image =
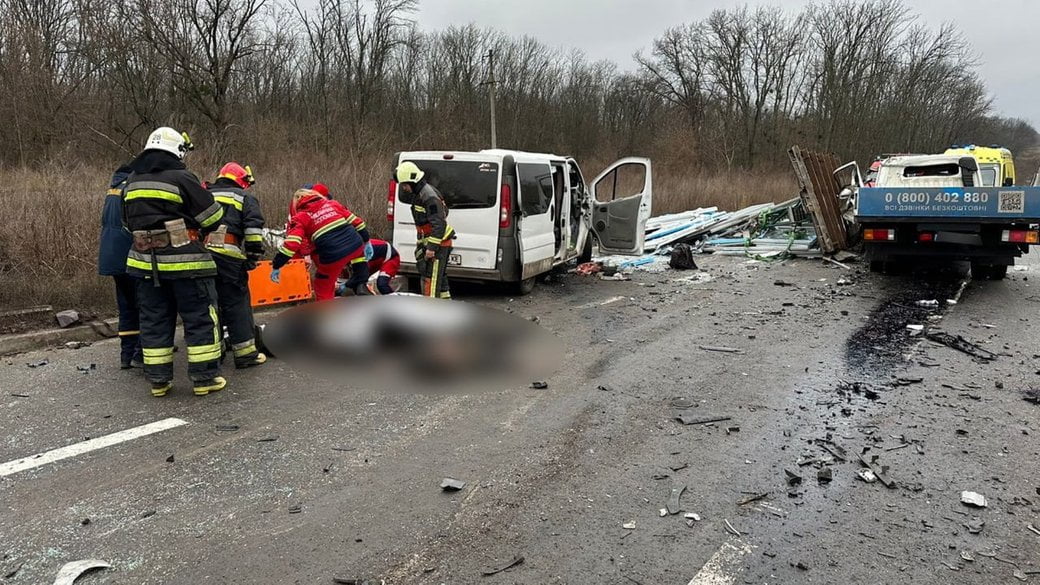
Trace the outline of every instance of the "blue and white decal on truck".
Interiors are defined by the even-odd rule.
[[[860,189],[857,197],[856,220],[882,219],[892,221],[901,221],[924,218],[949,220],[996,221],[1032,222],[1040,220],[1040,187],[970,188],[953,187],[937,188],[891,188],[878,187]]]

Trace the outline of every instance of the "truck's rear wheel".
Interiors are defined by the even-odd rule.
[[[998,265],[971,263],[972,278],[976,280],[1002,280],[1006,277],[1008,266],[1003,264]]]

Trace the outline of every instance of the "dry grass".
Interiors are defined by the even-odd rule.
[[[111,170],[57,164],[45,170],[0,169],[0,204],[5,220],[5,229],[0,231],[0,310],[47,304],[60,308],[75,308],[105,315],[115,313],[111,282],[96,274],[96,265],[100,212]],[[284,223],[291,192],[306,182],[322,181],[329,185],[335,196],[367,220],[375,236],[388,236],[385,215],[386,188],[390,173],[391,155],[340,160],[312,156],[241,162],[253,164],[259,183],[254,187],[270,226]],[[655,215],[714,205],[730,210],[761,202],[785,200],[797,194],[793,179],[781,171],[759,174],[740,172],[716,174],[691,174],[679,165],[659,165],[654,168]],[[220,163],[193,154],[188,166],[203,178],[212,179]],[[585,172],[597,171],[602,165],[588,164]]]

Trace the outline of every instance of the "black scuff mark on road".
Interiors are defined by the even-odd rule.
[[[858,375],[883,376],[905,363],[904,358],[910,348],[922,338],[906,327],[917,324],[928,328],[930,316],[945,314],[951,307],[949,300],[959,298],[967,281],[965,272],[957,267],[945,267],[940,269],[920,270],[904,276],[888,277],[889,293],[868,316],[866,320],[845,342],[844,355],[849,372]],[[938,306],[919,306],[918,301],[938,301]]]

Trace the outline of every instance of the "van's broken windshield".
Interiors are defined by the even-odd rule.
[[[499,163],[447,160],[416,161],[424,172],[427,181],[441,192],[449,209],[466,209],[489,208],[497,205],[499,167]]]

